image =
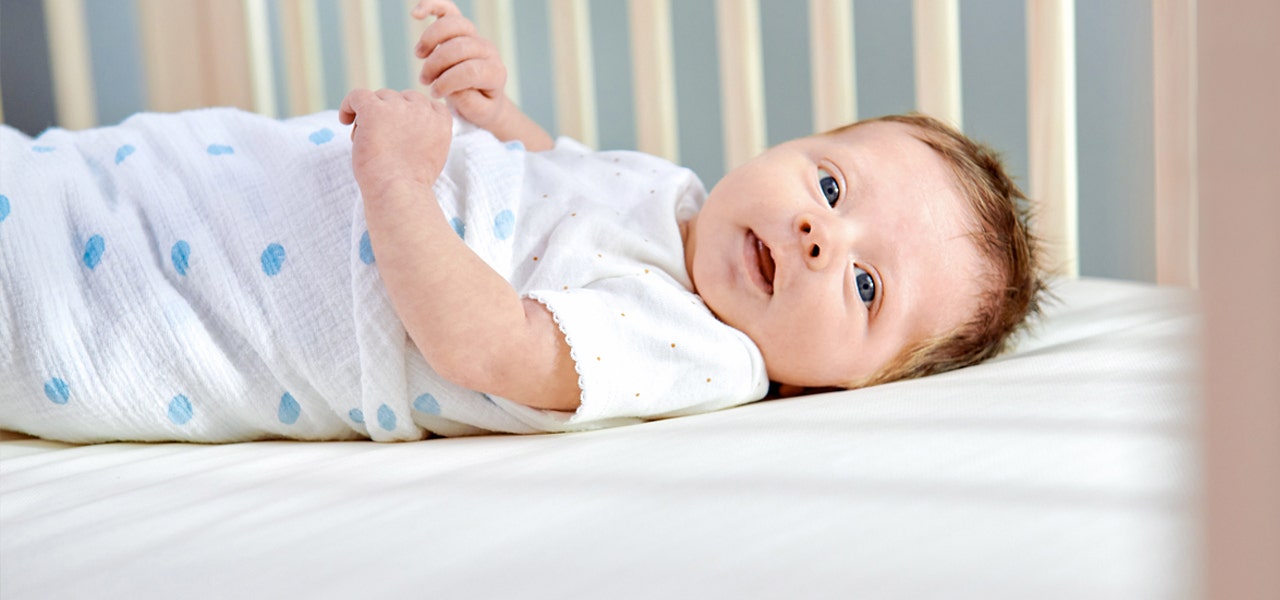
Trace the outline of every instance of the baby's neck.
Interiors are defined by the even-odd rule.
[[[697,294],[697,283],[694,278],[693,265],[696,244],[695,227],[697,216],[696,214],[687,220],[681,221],[678,224],[683,244],[685,266],[690,281],[693,287],[693,292]]]

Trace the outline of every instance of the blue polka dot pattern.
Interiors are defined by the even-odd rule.
[[[452,227],[459,237],[465,239],[465,230],[466,232],[465,224],[460,218],[454,217],[449,221]]]
[[[438,402],[432,394],[427,393],[421,395],[416,398],[413,404],[415,410],[425,413],[438,416],[442,413]]]
[[[69,400],[69,388],[65,381],[55,377],[48,380],[44,385],[44,391],[46,396],[51,402],[61,405],[67,404]]]
[[[358,408],[354,408],[349,411],[348,415],[351,420],[356,423],[360,424],[364,424],[365,420],[364,419],[363,411]]]
[[[359,243],[359,253],[361,261],[366,265],[370,265],[374,263],[376,259],[372,248],[368,230],[365,231],[362,236]]]
[[[7,218],[10,213],[10,201],[8,197],[4,195],[0,195],[0,222],[2,222]]]
[[[207,147],[208,154],[215,156],[231,154],[234,154],[234,150],[231,146],[216,144],[212,144]]]
[[[105,251],[105,239],[100,235],[94,234],[86,243],[82,258],[83,262],[89,269],[93,270],[98,266]]]
[[[56,148],[51,146],[37,145],[30,148],[35,152],[40,153],[46,153],[53,152]]]
[[[277,243],[271,243],[263,252],[261,256],[261,265],[264,272],[269,276],[275,276],[281,271],[283,264],[286,259],[286,253],[284,247]]]
[[[169,420],[176,425],[184,425],[192,419],[194,413],[192,405],[188,398],[184,395],[179,394],[173,397],[169,403],[167,414]]]
[[[126,144],[119,147],[115,155],[115,164],[119,165],[129,156],[135,152],[135,147],[128,144]]]
[[[397,417],[393,410],[385,404],[379,406],[377,417],[379,426],[384,430],[391,431],[395,429],[397,424]]]
[[[171,260],[174,267],[178,274],[185,276],[189,265],[190,251],[190,245],[184,240],[179,240],[171,247]]]
[[[505,143],[505,147],[510,150],[517,151],[522,151],[526,148],[521,141],[517,140],[513,140]]]
[[[280,422],[289,425],[296,423],[300,416],[301,412],[301,407],[298,402],[294,399],[290,393],[286,392],[281,397],[278,410],[278,418]]]
[[[334,132],[328,128],[323,128],[309,134],[309,140],[317,146],[328,142],[332,140],[334,136]]]
[[[515,218],[514,214],[509,210],[503,210],[494,218],[494,235],[500,240],[505,240],[510,237],[514,230]]]

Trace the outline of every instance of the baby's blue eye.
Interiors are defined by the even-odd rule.
[[[869,309],[876,296],[876,291],[874,278],[865,270],[854,265],[854,282],[860,298]]]
[[[818,171],[819,187],[830,207],[834,208],[840,200],[840,186],[837,180],[825,169],[819,168]]]

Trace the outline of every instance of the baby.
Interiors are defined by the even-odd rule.
[[[0,270],[4,382],[0,382],[0,427],[68,441],[139,440],[231,441],[262,438],[410,440],[435,435],[581,430],[719,409],[777,395],[863,386],[963,367],[996,355],[1035,306],[1042,286],[1020,194],[992,153],[939,122],[920,115],[884,117],[781,144],[729,173],[707,194],[689,170],[634,152],[594,152],[569,139],[554,140],[503,94],[506,72],[493,46],[446,0],[424,0],[412,11],[415,18],[437,17],[416,44],[423,80],[442,103],[415,92],[354,90],[343,100],[337,119],[349,128],[350,143],[322,124],[332,113],[277,122],[225,109],[133,117],[119,126],[75,134],[54,129],[33,141],[9,129],[0,139]],[[47,183],[82,170],[95,195],[70,183]],[[67,150],[81,153],[70,162],[51,162]],[[134,165],[149,172],[126,178]]]

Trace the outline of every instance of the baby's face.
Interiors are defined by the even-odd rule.
[[[726,175],[711,191],[702,211],[688,225],[685,256],[697,292],[722,321],[746,333],[761,349],[771,381],[813,387],[843,385],[875,373],[909,344],[962,325],[976,310],[984,262],[969,234],[972,220],[949,167],[940,155],[913,136],[909,125],[873,121],[834,135],[808,137],[779,145]]]

